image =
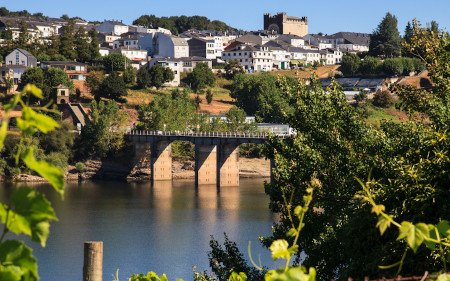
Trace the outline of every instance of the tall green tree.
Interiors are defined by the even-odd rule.
[[[76,45],[75,32],[75,25],[74,21],[70,20],[68,23],[61,28],[60,43],[60,54],[62,55],[66,58],[70,60],[75,60],[77,57]]]
[[[151,82],[151,78],[148,69],[145,67],[143,67],[139,69],[136,76],[136,82],[139,88],[146,88],[150,86]]]
[[[244,74],[245,72],[243,68],[237,59],[233,59],[227,61],[224,67],[225,75],[227,79],[233,79],[235,75],[240,74]]]
[[[404,39],[406,42],[410,42],[413,35],[413,29],[412,25],[410,21],[408,21],[407,26],[406,24],[404,35]]]
[[[386,58],[397,57],[401,55],[401,39],[400,34],[398,30],[398,22],[396,17],[390,13],[387,13],[373,33],[372,33],[370,42],[369,53],[374,56],[378,56]]]
[[[28,23],[23,21],[21,22],[20,23],[19,35],[17,38],[16,43],[15,41],[16,47],[26,49],[30,45],[32,38],[28,30]]]
[[[209,86],[212,87],[214,84],[216,79],[214,74],[210,68],[209,67],[207,63],[198,63],[194,68],[192,72],[188,73],[187,77],[185,79],[185,83],[190,86],[193,91],[198,93],[199,92],[205,88]]]
[[[95,60],[100,58],[99,48],[100,44],[98,37],[98,32],[95,30],[97,29],[90,29],[88,32],[89,37],[90,39],[89,46],[90,56],[91,60]]]
[[[82,62],[88,62],[92,60],[89,42],[88,41],[88,37],[84,28],[82,26],[76,31],[75,36],[75,48],[77,55],[77,61]]]
[[[33,84],[39,88],[43,89],[44,83],[44,71],[39,67],[32,67],[27,69],[26,69],[22,75],[21,78],[20,88],[24,87],[28,84]]]

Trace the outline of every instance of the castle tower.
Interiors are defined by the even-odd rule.
[[[283,12],[284,13],[279,13],[275,15],[268,14],[268,13],[264,14],[264,30],[275,32],[279,34],[289,34],[296,35],[302,37],[308,34],[308,17],[300,17],[302,18],[290,16]]]
[[[56,87],[57,91],[57,104],[68,104],[70,103],[69,92],[69,87],[61,84]]]

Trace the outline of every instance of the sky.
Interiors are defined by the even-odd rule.
[[[0,6],[4,6],[10,10],[27,10],[32,13],[41,12],[48,16],[57,17],[66,14],[72,17],[77,16],[89,20],[117,19],[129,24],[135,19],[144,14],[152,14],[159,16],[196,15],[206,16],[211,19],[221,20],[234,27],[246,30],[258,30],[263,29],[263,13],[271,13],[286,12],[290,15],[299,17],[308,16],[310,33],[321,33],[330,34],[341,31],[364,32],[371,33],[386,13],[390,12],[397,16],[399,23],[399,29],[402,33],[407,22],[413,18],[418,18],[424,25],[434,19],[448,31],[450,27],[450,0],[338,0],[323,0],[319,1],[311,0],[227,0],[223,1],[209,0],[0,0]]]

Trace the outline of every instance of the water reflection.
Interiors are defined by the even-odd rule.
[[[83,242],[89,240],[104,240],[104,280],[112,280],[111,276],[119,267],[122,280],[134,272],[145,272],[153,269],[160,273],[167,272],[172,280],[176,277],[192,280],[191,266],[196,265],[199,270],[208,269],[207,253],[209,246],[210,234],[222,241],[224,231],[246,252],[248,240],[253,242],[255,253],[264,252],[262,259],[264,263],[271,263],[269,253],[258,246],[257,236],[270,234],[273,217],[268,208],[268,198],[264,195],[263,182],[259,180],[243,180],[240,187],[226,187],[219,190],[214,186],[203,186],[195,188],[194,181],[157,182],[152,186],[148,184],[98,183],[69,184],[63,201],[45,184],[33,185],[45,192],[53,204],[60,221],[52,225],[51,234],[46,248],[42,249],[33,244],[40,265],[39,269],[42,281],[81,280],[82,270]],[[10,196],[11,187],[0,188],[0,197],[3,201]]]

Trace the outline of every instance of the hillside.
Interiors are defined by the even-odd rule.
[[[158,17],[154,15],[142,15],[137,19],[133,21],[133,24],[143,26],[150,28],[164,28],[170,30],[174,34],[179,34],[184,32],[190,29],[207,30],[228,31],[237,29],[229,26],[225,23],[221,21],[215,20],[211,20],[206,17],[202,16],[184,16]]]

